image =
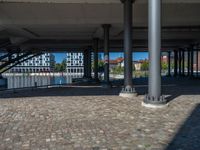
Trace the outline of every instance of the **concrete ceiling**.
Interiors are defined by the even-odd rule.
[[[120,3],[121,3],[120,0],[1,0],[0,2],[8,2],[23,3],[21,2],[28,3],[86,3],[93,4],[91,3],[103,4]],[[162,0],[164,4],[165,3],[199,3],[199,0]],[[135,0],[137,4],[138,3],[147,3],[148,0]]]
[[[86,46],[86,44],[82,44],[82,41],[88,41],[87,44],[91,45],[93,37],[99,37],[101,40],[103,36],[102,24],[111,24],[112,26],[110,36],[110,40],[123,41],[123,6],[120,2],[120,0],[0,0],[0,39],[4,40],[7,39],[16,39],[13,41],[24,41],[15,43],[13,44],[23,47],[29,47],[30,44],[32,48],[40,47],[55,49],[62,46],[58,46],[58,40],[67,42],[66,41],[74,40],[74,47],[71,43],[67,48],[82,48]],[[170,47],[180,47],[188,45],[194,42],[200,41],[200,0],[163,0],[163,4],[162,23],[164,28],[163,31],[163,41],[170,41],[174,44]],[[147,47],[147,29],[148,17],[147,0],[135,0],[133,12],[133,29],[134,47],[140,46]],[[143,44],[135,43],[138,41],[144,41]],[[122,45],[116,46],[113,43],[112,47],[122,47]],[[167,47],[167,43],[163,42],[163,47]],[[48,40],[52,42],[47,45]],[[68,45],[62,43],[63,47]],[[176,41],[182,41],[183,42],[173,42]]]

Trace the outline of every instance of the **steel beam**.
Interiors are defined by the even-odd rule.
[[[14,62],[19,61],[24,58],[33,53],[30,52],[28,52],[23,54],[19,56],[17,56],[17,57],[13,59],[9,59],[9,61],[4,63],[0,65],[0,70],[1,70],[13,63],[16,63]]]
[[[27,58],[20,60],[11,65],[7,68],[0,71],[0,75],[5,72],[19,64],[32,58],[38,56],[42,54],[43,53],[37,53],[31,56],[28,56]]]
[[[13,54],[19,54],[21,52],[19,51],[14,51],[8,50],[7,49],[6,54],[5,54],[1,56],[0,57],[0,61],[2,61],[2,60],[7,58],[10,59]]]
[[[11,53],[7,53],[7,54],[0,56],[0,61],[10,56],[11,55],[13,55]]]
[[[75,52],[73,51],[79,52],[83,51],[83,48],[86,47],[91,44],[91,40],[90,39],[86,40],[76,39],[78,40],[65,40],[59,39],[55,40],[51,39],[41,39],[39,40],[34,39],[30,40],[21,45],[21,49],[23,49],[27,50],[27,48],[31,48],[37,50],[38,52],[42,51],[51,52],[57,52],[66,51],[67,49],[68,53],[70,51]],[[162,42],[162,48],[165,49],[173,49],[178,48],[177,46],[185,45],[185,43],[191,43],[194,41],[190,39],[181,39],[183,40],[177,39],[163,39]],[[132,47],[132,51],[134,48],[134,52],[137,51],[145,51],[149,50],[147,48],[148,41],[145,39],[135,39],[131,42],[135,44]],[[116,52],[121,52],[123,49],[123,42],[121,39],[117,39],[115,40],[110,40],[109,45],[109,51]],[[99,52],[103,52],[104,48],[105,47],[100,47],[99,50]],[[100,40],[99,42],[100,44],[98,45],[103,45],[103,40]]]
[[[144,106],[155,107],[163,107],[167,102],[163,95],[162,97],[161,90],[161,59],[160,61],[161,55],[161,0],[151,0],[149,1],[148,2],[148,13],[149,19],[148,24],[149,28],[148,32],[149,48],[149,61],[150,59],[149,74],[148,93],[145,98],[143,104]]]

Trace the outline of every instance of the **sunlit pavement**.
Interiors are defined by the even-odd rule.
[[[121,88],[117,87],[110,89],[103,89],[97,86],[62,87],[58,88],[40,89],[11,92],[1,92],[0,105],[0,149],[20,150],[27,149],[36,150],[40,149],[47,150],[45,149],[68,150],[73,149],[80,150],[84,149],[89,150],[107,149],[116,150],[120,149],[129,150],[196,150],[200,149],[200,81],[196,79],[191,80],[187,78],[176,80],[176,79],[164,81],[163,92],[167,95],[172,95],[169,99],[169,106],[162,109],[148,109],[140,106],[146,92],[145,81],[138,81],[136,90],[141,94],[133,99],[127,99],[119,97],[118,94]]]

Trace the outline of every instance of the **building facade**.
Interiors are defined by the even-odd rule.
[[[109,64],[110,62],[109,68],[112,72],[113,68],[118,67],[124,67],[124,58],[120,57],[113,60],[110,60]]]
[[[69,74],[82,74],[84,73],[84,69],[83,56],[84,58],[83,53],[67,53],[66,56],[66,72]]]
[[[53,54],[49,53],[45,53],[39,56],[34,57],[21,63],[9,70],[9,72],[24,73],[32,73],[36,72],[34,73],[43,72],[53,72],[54,70],[55,60],[55,56]],[[26,59],[25,57],[24,59]]]

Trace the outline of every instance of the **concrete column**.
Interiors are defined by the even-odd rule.
[[[111,25],[109,24],[106,24],[102,25],[104,32],[104,82],[102,87],[106,88],[110,88],[111,86],[109,78],[109,32]]]
[[[135,87],[134,89],[133,84],[132,77],[133,79],[132,73],[133,69],[132,62],[132,22],[133,4],[133,0],[122,0],[124,8],[124,86],[121,92],[120,91],[120,96],[124,97],[128,97],[130,98],[136,96]]]
[[[164,107],[167,102],[165,98],[161,94],[161,48],[161,0],[152,0],[148,1],[148,8],[149,22],[148,27],[149,27],[148,31],[149,49],[149,58],[150,62],[149,79],[148,94],[145,98],[143,104],[144,106],[149,107]]]
[[[98,52],[99,44],[99,40],[100,39],[96,38],[94,40],[94,49],[93,47],[94,51],[94,78],[97,83],[99,81],[98,76]]]
[[[171,76],[171,51],[168,51],[168,76]]]
[[[88,78],[91,79],[92,79],[92,78],[91,74],[92,76],[91,66],[92,61],[91,60],[91,55],[92,47],[88,47],[88,56],[87,65],[88,69],[87,67],[88,73]]]
[[[193,78],[194,75],[194,71],[193,73],[194,69],[193,71],[194,58],[194,52],[192,47],[191,52],[191,75]]]
[[[179,65],[178,63],[179,68],[178,66],[179,70],[178,68],[179,72],[179,76],[181,76],[182,72],[181,68],[182,62],[182,53],[180,49],[179,48],[178,55],[178,59]]]
[[[178,51],[176,49],[174,52],[174,74],[175,78],[177,75],[178,61]]]
[[[187,66],[188,64],[187,69],[188,72],[187,75],[190,76],[190,70],[191,66],[190,68],[191,62],[190,64],[191,57],[190,53],[191,55],[189,48],[187,52],[188,52],[188,61],[187,59],[188,63]]]
[[[87,71],[88,67],[87,68],[88,62],[87,63],[88,58],[88,52],[86,49],[83,54],[84,56],[83,60],[84,66],[84,74],[83,78],[88,78],[88,69]]]
[[[199,59],[198,54],[198,50],[196,50],[196,75],[198,78],[198,71],[199,63],[198,65]]]
[[[186,51],[182,50],[182,75],[185,76],[185,52]]]

